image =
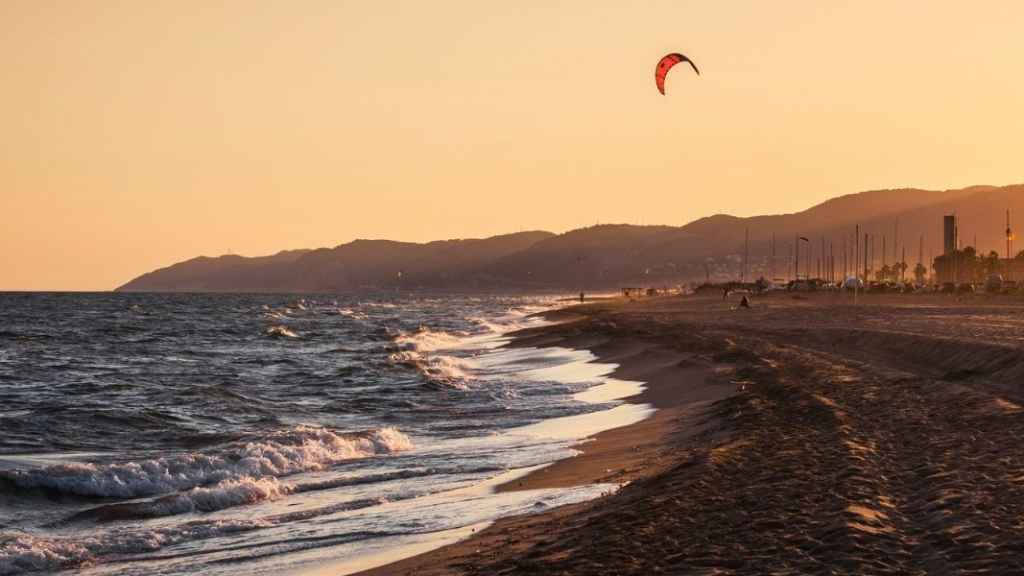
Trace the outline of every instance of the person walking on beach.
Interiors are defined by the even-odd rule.
[[[579,299],[580,303],[583,303],[585,299],[585,295],[584,292],[581,291],[579,295]]]

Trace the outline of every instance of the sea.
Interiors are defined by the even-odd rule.
[[[495,487],[576,452],[572,446],[593,433],[644,419],[651,408],[621,400],[642,390],[642,384],[609,377],[616,365],[600,362],[586,349],[506,347],[513,331],[546,324],[540,313],[565,303],[556,296],[428,295],[389,292],[354,295],[298,295],[0,293],[0,574],[349,574],[459,540],[506,516],[541,512],[560,505],[592,499],[618,488],[607,485],[499,493]]]

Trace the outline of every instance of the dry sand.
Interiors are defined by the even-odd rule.
[[[587,481],[633,481],[613,495],[533,516],[506,519],[466,541],[369,572],[373,574],[845,574],[1024,574],[1024,305],[1008,298],[924,296],[865,296],[856,308],[842,295],[755,298],[753,310],[737,310],[718,296],[604,302],[574,308],[564,324],[524,335],[520,343],[585,346],[607,360],[623,363],[617,377],[650,381],[650,388],[640,399],[661,408],[650,420],[601,434],[576,457],[524,478],[522,488],[564,485]]]

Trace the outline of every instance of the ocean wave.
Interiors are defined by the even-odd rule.
[[[78,539],[41,537],[25,534],[0,534],[0,576],[10,576],[31,572],[50,572],[92,564],[99,557],[114,555],[124,556],[156,551],[162,548],[183,542],[249,531],[270,526],[267,521],[239,520],[233,521],[195,522],[173,527],[138,531],[118,530]]]
[[[294,491],[294,486],[272,478],[245,478],[225,480],[211,487],[200,487],[148,501],[110,504],[92,508],[76,514],[68,520],[72,521],[87,519],[105,521],[155,518],[197,512],[212,512],[232,507],[276,500],[286,496]]]
[[[212,512],[234,507],[281,499],[289,495],[405,479],[424,477],[439,474],[466,472],[462,470],[450,470],[427,468],[419,468],[376,474],[349,476],[296,484],[282,482],[276,478],[247,478],[227,480],[210,487],[198,487],[190,490],[145,501],[107,504],[88,509],[73,515],[67,521],[93,520],[103,522],[157,518],[197,512]],[[355,509],[382,503],[385,499],[373,498],[328,507],[330,512]],[[323,510],[305,511],[305,515],[323,513]]]
[[[396,335],[392,340],[402,349],[389,355],[389,360],[392,364],[412,367],[418,371],[432,383],[451,388],[466,389],[466,382],[472,379],[470,360],[449,355],[437,354],[436,352],[453,349],[465,342],[466,334],[459,335],[441,331],[436,331],[423,327],[414,332],[403,332]]]
[[[497,319],[481,317],[470,317],[468,319],[489,332],[496,334],[502,334],[517,330],[523,326],[518,323],[503,319]]]
[[[448,387],[464,390],[468,389],[467,382],[472,379],[469,369],[470,363],[466,360],[451,356],[439,355],[425,355],[413,350],[407,350],[389,354],[389,360],[392,364],[412,367],[422,374],[428,381]]]
[[[265,334],[270,337],[276,337],[299,338],[299,335],[282,325],[278,325],[268,328],[265,332]]]
[[[0,471],[0,478],[21,489],[40,489],[69,495],[128,499],[165,494],[247,479],[275,478],[303,472],[321,470],[343,461],[394,453],[410,449],[412,444],[408,437],[396,429],[388,427],[357,434],[338,434],[325,428],[301,426],[274,434],[260,441],[241,443],[220,452],[204,453],[200,452],[142,461],[110,464],[70,463],[35,469]],[[221,485],[223,493],[231,492],[236,497],[247,489],[267,489],[265,485],[238,485]]]
[[[472,316],[467,319],[490,332],[496,334],[507,334],[528,327],[537,325],[543,321],[533,314],[548,308],[544,306],[536,306],[534,307],[520,307],[507,309],[504,315],[494,317]]]
[[[427,328],[420,328],[419,330],[409,333],[401,333],[394,338],[395,343],[401,346],[410,348],[422,352],[429,352],[454,348],[458,346],[466,335],[458,335],[442,331],[434,331]]]
[[[366,314],[350,308],[337,308],[337,314],[358,320],[364,320],[368,318]]]
[[[90,535],[78,538],[37,536],[20,532],[0,532],[0,576],[13,576],[27,573],[50,572],[93,566],[107,560],[129,560],[140,555],[157,552],[165,548],[193,541],[209,539],[253,531],[325,515],[377,506],[389,502],[387,498],[365,498],[337,503],[315,509],[294,511],[258,519],[197,521],[151,529],[115,528],[101,532],[93,531]],[[369,537],[371,533],[363,533],[360,537]],[[405,495],[398,500],[415,496]]]
[[[186,491],[149,500],[107,504],[88,509],[73,515],[67,521],[93,520],[103,522],[157,518],[197,512],[212,512],[234,507],[281,499],[289,495],[405,479],[417,478],[439,474],[465,472],[461,470],[439,470],[431,468],[418,468],[376,474],[349,476],[296,484],[282,482],[276,478],[246,478],[226,480],[210,487],[199,487]],[[385,501],[379,497],[352,502],[346,502],[328,508],[330,512],[354,509],[379,504]],[[320,509],[303,513],[307,515],[323,513]]]

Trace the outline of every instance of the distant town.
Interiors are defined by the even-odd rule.
[[[748,278],[758,277],[750,287],[757,290],[782,289],[797,291],[840,289],[890,292],[909,291],[972,292],[983,290],[987,292],[1006,292],[1018,290],[1018,281],[1024,279],[1024,251],[1014,254],[1014,235],[1007,209],[1005,234],[1006,244],[1003,255],[993,249],[986,253],[976,248],[977,240],[965,246],[960,234],[960,221],[956,213],[942,217],[943,253],[930,259],[925,257],[925,237],[920,236],[911,247],[916,257],[912,266],[908,261],[907,252],[909,242],[900,243],[898,221],[893,223],[893,236],[860,232],[859,226],[837,246],[835,240],[822,237],[817,240],[797,235],[787,245],[788,253],[780,256],[775,235],[768,241],[769,254],[752,263],[749,258],[749,233],[742,255],[732,255],[716,262],[710,259],[705,265],[706,277],[703,287],[738,284],[734,282],[712,282],[729,269],[739,268],[739,285],[748,284]],[[637,294],[637,288],[623,289],[626,294]]]

